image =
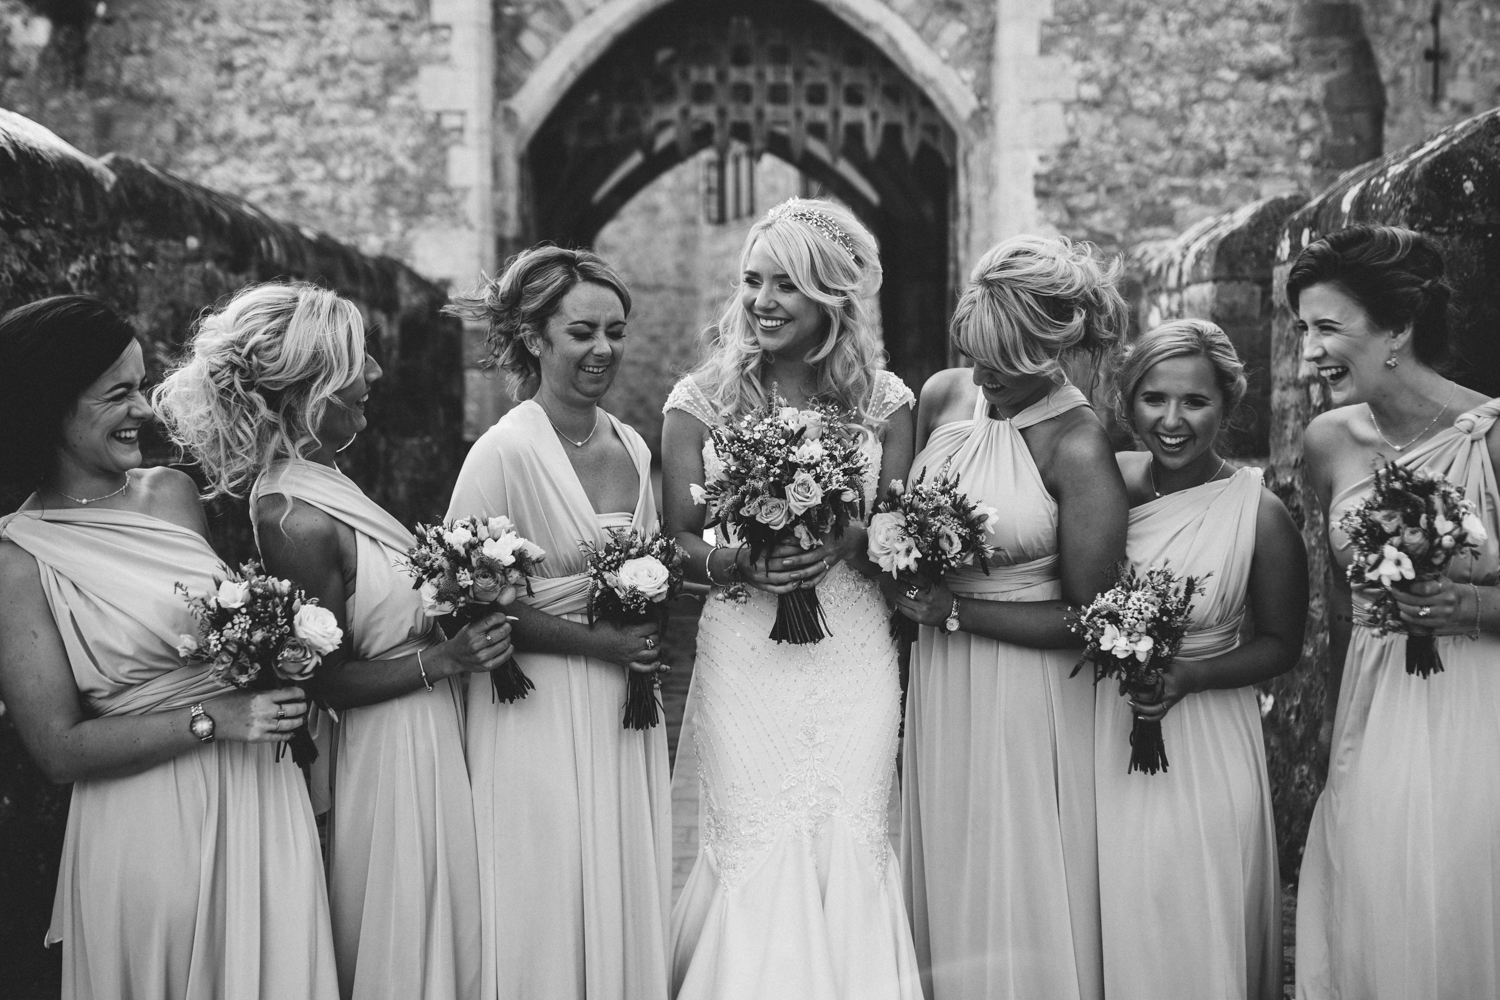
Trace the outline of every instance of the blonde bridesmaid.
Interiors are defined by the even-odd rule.
[[[24,744],[49,779],[74,783],[48,944],[63,943],[63,997],[135,1000],[278,1000],[289,997],[331,1000],[338,995],[317,831],[301,772],[275,750],[305,718],[308,703],[296,688],[251,694],[221,684],[203,665],[183,666],[176,646],[197,627],[175,585],[210,593],[224,568],[206,540],[206,521],[193,483],[179,472],[142,468],[137,435],[153,414],[143,395],[144,358],[130,327],[100,302],[83,296],[60,296],[15,309],[0,320],[0,368],[8,383],[0,398],[0,478],[31,494],[0,528],[0,693]]]
[[[1306,557],[1300,534],[1280,500],[1263,487],[1259,469],[1234,469],[1215,449],[1216,437],[1246,392],[1244,369],[1224,331],[1205,320],[1185,319],[1154,329],[1132,345],[1113,374],[1120,419],[1147,449],[1117,455],[1131,501],[1127,557],[1141,571],[1161,565],[1202,580],[1206,591],[1195,599],[1188,635],[1155,690],[1124,692],[1113,681],[1098,684],[1095,747],[1105,994],[1112,1000],[1153,1000],[1170,997],[1270,1000],[1282,996],[1281,910],[1275,836],[1258,701],[1253,685],[1295,667],[1300,652],[1307,609]],[[1128,771],[1133,716],[1160,721],[1170,766],[1155,775]]]
[[[340,991],[345,1000],[472,1000],[480,995],[478,856],[463,748],[462,679],[470,672],[491,670],[509,656],[508,625],[499,613],[480,620],[448,641],[422,611],[420,597],[395,562],[413,542],[412,534],[338,470],[335,457],[366,426],[365,403],[382,370],[364,348],[364,326],[356,306],[329,291],[306,284],[264,284],[243,289],[227,306],[201,320],[182,364],[165,379],[156,399],[173,435],[199,459],[215,491],[235,496],[248,490],[256,534],[268,572],[290,579],[334,613],[346,639],[319,667],[311,691],[339,717],[331,752],[330,889]]]
[[[650,452],[639,434],[597,406],[617,375],[625,351],[630,295],[614,270],[592,253],[542,245],[519,255],[476,298],[459,300],[455,310],[490,327],[490,346],[520,402],[474,444],[458,477],[448,516],[509,516],[519,532],[548,553],[531,590],[512,605],[518,663],[536,688],[516,703],[496,702],[487,683],[469,686],[467,746],[479,835],[485,998],[531,1000],[653,1000],[667,996],[667,923],[670,895],[671,822],[665,729],[627,730],[622,725],[628,671],[656,672],[659,652],[655,625],[588,624],[582,541],[605,542],[608,528],[657,529],[658,519],[650,481]]]
[[[1108,437],[1083,393],[1068,381],[1063,367],[1113,346],[1126,322],[1126,305],[1113,284],[1117,267],[1106,268],[1087,244],[1019,236],[989,250],[976,266],[953,319],[954,346],[974,367],[940,372],[923,387],[912,476],[949,465],[967,494],[1002,511],[990,573],[956,572],[931,590],[901,592],[884,585],[901,613],[924,626],[914,647],[907,702],[903,779],[902,858],[907,900],[928,1000],[992,998],[1098,1000],[1102,989],[1093,777],[1093,692],[1089,677],[1069,675],[1078,657],[1076,636],[1068,629],[1070,607],[1092,600],[1124,553],[1127,499]]]
[[[1500,498],[1494,469],[1500,462],[1500,399],[1488,399],[1440,374],[1448,353],[1449,288],[1436,242],[1410,230],[1358,225],[1335,233],[1303,249],[1289,272],[1286,292],[1304,336],[1304,360],[1318,369],[1334,408],[1310,422],[1305,440],[1307,474],[1327,515],[1334,582],[1329,592],[1331,745],[1328,779],[1312,818],[1298,886],[1296,995],[1303,1000],[1421,998],[1440,1000],[1500,996],[1500,791],[1490,771],[1500,756]],[[1343,571],[1350,559],[1348,541],[1336,527],[1341,514],[1369,495],[1373,467],[1389,461],[1441,474],[1465,489],[1488,535],[1477,558],[1456,559],[1439,581],[1408,584],[1393,591],[1406,626],[1433,630],[1444,670],[1425,679],[1405,673],[1405,636],[1375,634],[1367,615],[1371,594],[1349,591]]]

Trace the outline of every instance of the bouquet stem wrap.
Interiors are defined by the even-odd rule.
[[[807,587],[778,595],[777,612],[769,638],[775,641],[796,644],[807,644],[819,642],[828,635],[828,625],[825,613],[814,587]]]
[[[1425,679],[1437,672],[1441,672],[1443,668],[1437,649],[1435,634],[1428,632],[1420,632],[1414,631],[1407,634],[1405,646],[1405,660],[1406,672]]]
[[[1169,769],[1169,763],[1165,748],[1161,721],[1144,719],[1137,715],[1134,719],[1130,736],[1131,754],[1127,773],[1138,771],[1152,775]],[[1145,674],[1153,679],[1144,689],[1148,691],[1154,690],[1156,677],[1160,675],[1154,668],[1149,667]]]
[[[658,681],[654,675],[630,669],[628,676],[623,722],[625,728],[638,731],[650,729],[658,725],[664,712],[664,707],[660,702]],[[660,616],[652,611],[635,616],[624,616],[617,623],[624,625],[643,624],[654,621],[660,622]]]
[[[513,655],[494,670],[489,672],[492,689],[492,701],[510,704],[526,697],[536,687],[531,679],[524,673]],[[486,605],[466,604],[456,611],[455,615],[462,628],[499,609],[499,605]]]

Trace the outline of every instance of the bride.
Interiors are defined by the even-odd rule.
[[[703,832],[698,858],[672,916],[672,985],[675,998],[793,997],[913,1000],[922,993],[886,824],[897,749],[900,700],[897,660],[885,606],[870,579],[862,524],[806,553],[791,545],[755,562],[744,545],[704,542],[704,508],[693,503],[690,489],[717,460],[708,429],[743,416],[774,391],[798,408],[817,398],[853,412],[866,442],[866,502],[912,462],[913,395],[882,363],[874,298],[882,278],[875,239],[845,209],[832,203],[792,198],[751,227],[742,255],[740,281],[719,322],[709,355],[695,373],[677,383],[667,402],[663,436],[665,521],[688,554],[689,577],[716,588],[702,616],[693,684]],[[786,645],[769,640],[778,593],[817,585],[830,635],[815,645]]]

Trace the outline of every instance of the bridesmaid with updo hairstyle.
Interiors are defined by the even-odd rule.
[[[275,753],[304,720],[308,705],[300,690],[240,691],[215,678],[207,664],[184,665],[178,646],[198,628],[176,584],[207,594],[226,570],[207,541],[207,523],[192,480],[178,471],[142,468],[139,431],[154,416],[142,390],[146,373],[141,347],[129,325],[97,299],[69,294],[22,306],[0,318],[0,485],[29,493],[18,511],[0,522],[0,692],[23,744],[50,780],[73,785],[48,944],[63,944],[62,995],[69,1000],[224,1000],[332,999],[339,996],[317,831],[301,772]]]
[[[252,285],[200,321],[181,362],[154,394],[171,436],[200,462],[214,493],[249,497],[252,522],[267,572],[289,580],[333,613],[345,638],[319,665],[308,687],[338,718],[330,749],[329,889],[341,996],[348,1000],[463,1000],[480,997],[478,854],[464,757],[462,683],[469,673],[491,671],[509,656],[508,626],[502,614],[488,614],[446,640],[398,562],[415,542],[410,532],[338,470],[336,457],[366,426],[365,406],[382,372],[365,347],[365,326],[357,306],[331,291],[301,282]]]
[[[1296,953],[1297,996],[1303,1000],[1500,997],[1500,786],[1490,773],[1500,754],[1500,498],[1494,469],[1500,462],[1500,399],[1489,399],[1447,377],[1449,289],[1441,250],[1431,238],[1407,229],[1361,225],[1340,230],[1305,247],[1290,267],[1285,291],[1304,339],[1303,360],[1318,371],[1333,409],[1310,421],[1304,439],[1306,473],[1324,512],[1333,562],[1325,732],[1331,744],[1328,778],[1312,817],[1299,883]],[[1372,593],[1350,590],[1344,570],[1352,559],[1349,541],[1337,526],[1342,514],[1369,496],[1374,469],[1389,462],[1442,475],[1464,488],[1486,533],[1476,558],[1455,558],[1438,581],[1398,583],[1392,589],[1405,628],[1434,632],[1443,670],[1425,678],[1405,672],[1405,634],[1377,635],[1369,614]]]
[[[512,606],[518,665],[536,687],[512,703],[496,702],[487,683],[469,688],[467,753],[479,840],[485,998],[523,1000],[659,1000],[667,995],[667,931],[671,878],[671,822],[666,737],[662,725],[641,731],[622,726],[629,671],[651,674],[659,668],[656,624],[625,626],[587,619],[589,584],[580,542],[607,543],[609,528],[653,531],[658,527],[648,448],[640,435],[599,406],[624,361],[631,298],[622,280],[606,262],[589,251],[539,245],[518,255],[474,296],[454,300],[452,312],[488,326],[490,350],[519,402],[474,444],[459,474],[447,516],[510,517],[518,533],[546,550],[539,572]]]
[[[1275,835],[1259,705],[1253,685],[1292,669],[1300,654],[1308,600],[1305,552],[1300,534],[1280,500],[1264,487],[1259,468],[1236,469],[1217,452],[1216,441],[1247,390],[1244,368],[1224,331],[1203,319],[1181,319],[1155,328],[1131,345],[1112,373],[1118,418],[1146,449],[1117,454],[1131,502],[1126,558],[1139,573],[1162,565],[1202,583],[1181,648],[1152,690],[1124,690],[1114,681],[1096,686],[1096,786],[1105,994],[1111,1000],[1154,1000],[1171,997],[1271,1000],[1282,995],[1281,909]],[[1160,721],[1169,766],[1154,774],[1128,771],[1134,717]]]
[[[1102,994],[1094,783],[1094,694],[1090,676],[1072,676],[1080,642],[1069,626],[1073,609],[1094,599],[1124,555],[1128,501],[1108,436],[1082,391],[1068,381],[1064,366],[1096,359],[1119,340],[1128,310],[1115,286],[1120,264],[1105,264],[1091,245],[1023,235],[993,247],[977,262],[951,323],[954,349],[973,366],[939,372],[923,388],[917,420],[917,452],[909,478],[950,469],[967,495],[1002,512],[989,540],[996,547],[987,576],[976,567],[953,573],[931,590],[885,588],[900,613],[922,625],[913,653],[906,708],[902,849],[907,898],[928,1000],[987,998],[1097,1000]]]

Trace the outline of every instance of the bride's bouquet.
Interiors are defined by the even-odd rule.
[[[884,571],[912,589],[933,587],[949,571],[968,565],[977,565],[988,575],[988,561],[994,550],[987,540],[1000,517],[994,508],[977,503],[959,489],[959,478],[945,467],[938,475],[928,481],[925,467],[909,487],[895,479],[876,503],[868,527],[868,556]],[[900,638],[911,639],[914,629],[904,628],[905,618],[892,619]]]
[[[1161,671],[1176,654],[1187,631],[1194,596],[1203,592],[1201,578],[1179,576],[1164,566],[1153,568],[1142,574],[1127,564],[1119,573],[1116,584],[1080,611],[1069,627],[1086,640],[1083,655],[1071,674],[1076,675],[1087,661],[1095,665],[1095,684],[1106,678],[1117,678],[1129,689],[1144,692],[1154,691],[1161,678]],[[1140,770],[1151,775],[1168,768],[1160,721],[1136,718],[1130,738],[1132,750],[1128,771]]]
[[[186,599],[200,634],[179,636],[178,654],[188,663],[208,663],[215,678],[241,689],[268,690],[305,684],[313,675],[323,656],[338,648],[344,635],[333,613],[283,579],[265,574],[257,561],[244,564],[239,572],[227,571],[224,578],[215,577],[216,592],[194,597],[180,581],[173,589]],[[305,769],[317,759],[318,752],[305,723],[292,733],[289,744],[294,762]],[[279,761],[283,747],[278,745],[276,757]]]
[[[1352,587],[1375,590],[1367,618],[1378,634],[1406,633],[1406,672],[1425,678],[1443,669],[1432,631],[1410,628],[1402,622],[1392,588],[1413,581],[1437,580],[1457,555],[1478,555],[1478,544],[1489,537],[1462,487],[1431,471],[1411,468],[1392,462],[1375,471],[1373,493],[1341,516],[1339,526],[1351,542],[1354,556],[1346,574]]]
[[[524,588],[532,594],[529,578],[546,556],[541,548],[518,534],[508,516],[485,518],[470,516],[432,525],[418,523],[412,531],[416,541],[400,564],[414,579],[413,588],[420,590],[424,611],[435,618],[455,613],[470,623],[492,610],[506,588]],[[493,696],[508,704],[524,697],[535,686],[512,657],[490,674]]]
[[[602,619],[618,625],[633,625],[662,619],[663,603],[680,593],[683,580],[683,553],[673,540],[658,531],[648,533],[618,528],[609,530],[610,540],[601,546],[591,541],[582,542],[581,546],[587,558],[586,573],[590,581],[588,614],[591,622]],[[624,712],[624,727],[637,730],[652,728],[658,723],[657,681],[652,676],[632,670],[628,672],[627,694]]]
[[[712,428],[713,445],[722,464],[702,487],[694,483],[690,488],[695,503],[707,505],[706,527],[724,526],[749,547],[752,559],[761,559],[789,538],[806,551],[817,547],[825,534],[840,538],[851,520],[863,517],[863,479],[866,465],[857,431],[839,408],[816,401],[801,409],[790,407],[774,392],[762,405],[735,423]],[[770,639],[800,644],[819,642],[827,633],[827,622],[814,587],[779,594],[777,612]]]

